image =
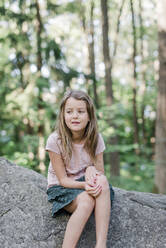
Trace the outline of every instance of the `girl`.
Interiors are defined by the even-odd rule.
[[[72,214],[67,225],[62,247],[63,248],[75,248],[80,236],[87,221],[93,210],[94,210],[96,226],[96,248],[106,248],[107,235],[109,223],[111,203],[111,200],[113,200],[114,192],[112,188],[108,183],[106,178],[104,175],[103,152],[105,148],[104,142],[101,135],[97,130],[97,123],[93,104],[91,99],[87,94],[82,91],[70,91],[65,94],[60,106],[58,126],[56,131],[50,135],[47,141],[46,149],[49,153],[50,161],[48,172],[48,188],[47,192],[48,196],[48,200],[53,202],[52,216],[54,216],[59,210],[63,209]]]

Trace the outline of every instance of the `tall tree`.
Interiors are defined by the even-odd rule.
[[[145,64],[144,45],[144,37],[143,39],[144,34],[143,17],[143,11],[142,2],[143,1],[139,0],[139,13],[140,31],[140,49],[141,61],[142,61],[141,65],[141,69],[142,75],[141,74],[142,82],[141,86],[142,100],[141,108],[142,128],[142,133],[143,143],[146,144],[146,137],[145,120],[145,103],[146,85],[146,69],[147,69]]]
[[[106,94],[106,98],[107,106],[112,106],[114,102],[113,87],[113,83],[111,69],[111,62],[109,44],[109,37],[108,39],[109,33],[108,13],[108,4],[107,0],[101,0],[101,4],[102,22],[102,27],[103,47],[103,53],[105,68],[105,82]],[[119,155],[118,151],[113,151],[115,152],[110,152],[110,157],[111,171],[111,175],[113,175],[118,176],[120,173],[120,168]],[[116,135],[114,137],[110,137],[110,145],[114,145],[113,146],[118,144],[118,139]],[[111,126],[113,126],[113,123],[111,119],[109,121]]]
[[[39,72],[41,72],[42,62],[41,44],[42,42],[41,36],[43,28],[43,27],[40,11],[40,6],[38,0],[36,0],[35,5],[36,3],[36,22],[37,30],[36,34],[37,38],[37,68]]]
[[[97,85],[96,74],[95,63],[95,59],[94,42],[94,10],[95,4],[93,0],[91,0],[90,5],[90,16],[89,33],[89,40],[88,44],[89,56],[89,64],[91,72],[93,83],[93,89],[94,101],[97,108],[99,107],[99,104],[97,92]]]
[[[88,50],[88,74],[90,74],[90,77],[89,77],[92,82],[92,85],[93,97],[96,108],[100,107],[99,106],[99,101],[97,93],[97,81],[96,77],[95,58],[95,52],[94,48],[95,46],[94,35],[95,37],[94,30],[94,12],[95,4],[94,0],[92,0],[90,1],[88,6],[89,8],[86,7],[84,3],[80,0],[80,8],[78,13],[81,20],[82,27],[86,37],[86,41]],[[89,93],[90,94],[91,94],[89,85],[87,85],[87,86]],[[89,13],[87,15],[87,8]]]
[[[137,79],[136,65],[137,47],[136,27],[135,20],[135,16],[134,9],[133,0],[130,0],[131,11],[132,17],[132,23],[133,41],[133,52],[132,56],[133,74],[132,87],[133,95],[132,99],[133,113],[133,118],[134,136],[134,143],[138,144],[139,142],[139,135],[138,124],[137,107],[137,87],[136,83]],[[138,152],[137,148],[136,151],[137,152]]]
[[[43,117],[44,111],[42,103],[42,93],[40,89],[39,88],[38,101],[38,116],[39,120],[38,131],[39,142],[38,147],[38,153],[39,165],[39,169],[44,172],[45,172],[46,168],[44,162],[45,158],[44,139],[44,135],[43,137],[44,132],[44,128]],[[42,62],[42,46],[41,48],[42,43],[42,39],[41,37],[43,28],[42,17],[41,17],[39,1],[37,0],[36,0],[35,4],[36,10],[36,28],[37,52],[37,66],[39,81],[41,76]]]
[[[122,0],[121,5],[119,11],[118,17],[117,19],[116,34],[114,42],[114,47],[112,61],[111,60],[112,64],[112,68],[113,66],[114,60],[116,56],[118,44],[118,38],[120,31],[121,18],[123,9],[125,2],[125,0]]]
[[[161,0],[159,1],[158,2],[158,28],[159,50],[159,59],[160,63],[159,74],[158,86],[157,107],[156,132],[156,142],[155,157],[156,165],[155,178],[155,182],[157,189],[158,192],[162,193],[166,193],[166,0]]]

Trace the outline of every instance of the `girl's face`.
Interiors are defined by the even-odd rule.
[[[81,100],[76,100],[75,98],[71,97],[69,98],[68,98],[65,105],[64,114],[65,122],[68,128],[69,128],[73,135],[76,134],[76,133],[81,135],[82,133],[85,129],[88,123],[89,119],[89,118],[85,101]]]

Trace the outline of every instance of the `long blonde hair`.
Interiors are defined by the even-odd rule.
[[[66,125],[64,116],[65,108],[66,101],[71,97],[77,100],[83,100],[86,104],[88,114],[89,118],[89,121],[85,129],[84,136],[83,138],[85,142],[84,143],[84,147],[86,151],[87,151],[91,158],[92,162],[95,162],[95,154],[97,146],[98,140],[98,136],[97,121],[95,113],[95,111],[92,99],[85,92],[77,90],[72,90],[66,92],[61,102],[60,107],[59,116],[57,126],[56,128],[61,142],[62,151],[68,162],[71,158],[72,154],[72,134],[70,130]]]

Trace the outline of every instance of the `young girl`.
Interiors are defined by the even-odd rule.
[[[114,192],[112,188],[108,183],[106,178],[104,175],[103,152],[105,148],[104,142],[102,137],[97,130],[97,123],[93,104],[91,99],[84,91],[70,91],[65,94],[60,106],[59,118],[57,130],[50,135],[47,141],[46,149],[49,153],[50,161],[48,172],[48,188],[47,192],[48,196],[48,200],[53,202],[52,214],[54,217],[59,210],[63,209],[72,214],[67,225],[62,247],[63,248],[75,248],[80,236],[87,221],[93,210],[94,210],[96,226],[96,244],[95,248],[106,248],[107,235],[110,216],[111,201],[113,200]]]

